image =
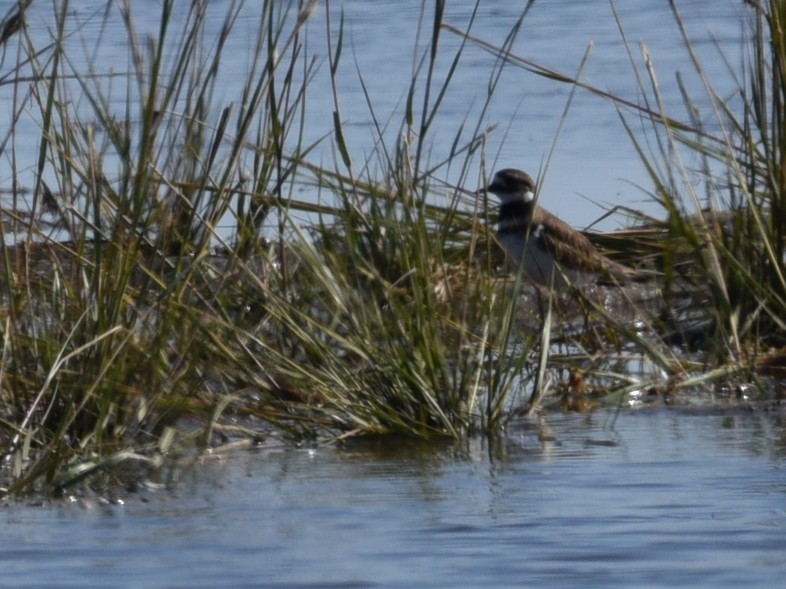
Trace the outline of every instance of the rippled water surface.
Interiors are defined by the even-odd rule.
[[[352,444],[346,448],[295,449],[244,454],[204,464],[181,481],[176,491],[128,495],[123,506],[63,506],[4,509],[0,514],[0,585],[11,587],[615,587],[779,587],[786,573],[786,422],[772,413],[736,411],[721,415],[692,415],[679,410],[655,409],[621,414],[612,427],[610,414],[552,416],[513,425],[504,438],[491,443],[477,439],[462,445],[424,445],[390,439]]]

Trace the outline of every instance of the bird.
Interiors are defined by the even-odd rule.
[[[538,205],[536,197],[536,185],[530,175],[518,169],[506,168],[495,173],[490,184],[480,191],[495,195],[501,202],[498,220],[498,237],[509,258],[514,269],[521,268],[532,281],[547,287],[562,288],[568,285],[585,286],[593,284],[623,284],[636,278],[638,274],[634,270],[612,260],[600,253],[585,235]]]

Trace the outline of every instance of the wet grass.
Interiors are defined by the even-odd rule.
[[[480,41],[443,23],[443,4],[424,5],[420,25],[428,42],[419,50],[402,121],[378,121],[367,97],[378,134],[374,150],[361,162],[345,142],[337,80],[346,59],[342,15],[327,13],[332,89],[318,91],[333,103],[332,166],[314,163],[304,128],[317,60],[308,51],[307,25],[316,7],[314,2],[267,3],[262,11],[241,96],[226,108],[213,99],[242,2],[228,3],[220,35],[204,51],[207,3],[192,2],[187,19],[173,19],[174,2],[163,2],[159,34],[141,42],[131,12],[121,8],[130,47],[129,72],[120,77],[74,70],[63,48],[73,31],[67,6],[55,5],[51,40],[42,47],[28,33],[23,2],[0,23],[0,40],[17,61],[0,61],[0,88],[10,89],[15,113],[30,111],[41,124],[34,186],[17,184],[15,122],[0,140],[14,179],[3,196],[3,253],[0,265],[0,409],[3,494],[58,493],[135,482],[232,440],[334,441],[362,434],[459,437],[478,432],[493,433],[514,416],[547,408],[574,410],[627,402],[632,392],[668,400],[678,391],[755,379],[757,366],[777,369],[786,309],[783,257],[786,235],[782,66],[786,49],[770,32],[782,28],[780,3],[751,9],[749,69],[740,75],[740,109],[728,107],[704,81],[718,118],[711,134],[700,121],[676,122],[659,108],[659,87],[652,70],[641,73],[642,107],[605,94],[627,125],[648,120],[660,151],[648,151],[629,134],[648,167],[664,219],[641,219],[629,231],[591,237],[614,256],[653,275],[648,286],[626,290],[603,287],[556,297],[504,272],[504,258],[490,231],[493,211],[473,193],[483,182],[485,127],[467,119],[456,129],[448,161],[432,163],[427,155],[433,127],[463,52]],[[518,25],[503,47],[490,47],[509,76],[518,65],[584,91],[599,91],[519,59],[510,52]],[[701,186],[675,155],[687,150],[708,161]],[[453,55],[442,55],[441,37],[459,34],[463,40]],[[124,89],[124,102],[109,96],[119,83]],[[456,184],[442,179],[447,169],[459,172]],[[398,126],[397,141],[386,140],[389,126]]]

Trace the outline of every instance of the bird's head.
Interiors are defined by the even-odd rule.
[[[517,169],[508,168],[497,171],[494,175],[491,183],[485,188],[485,192],[493,194],[504,204],[514,202],[534,203],[535,199],[535,183],[530,175]]]

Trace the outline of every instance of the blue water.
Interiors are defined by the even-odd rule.
[[[485,116],[482,111],[497,59],[471,43],[465,49],[426,143],[425,169],[443,162],[462,126],[461,145],[471,138],[473,130],[497,127],[487,137],[483,158],[478,153],[468,163],[469,174],[462,179],[460,162],[437,169],[436,177],[477,189],[482,168],[519,167],[541,177],[543,205],[572,223],[585,228],[612,206],[624,205],[661,215],[651,196],[652,186],[612,103],[580,90],[574,97],[561,132],[560,121],[572,87],[543,78],[512,65],[506,66]],[[639,104],[643,93],[636,83],[635,66],[648,93],[651,87],[641,49],[648,50],[667,114],[679,120],[689,119],[676,79],[678,72],[701,118],[710,131],[718,128],[703,86],[689,58],[667,2],[617,1],[618,27],[608,0],[536,2],[525,18],[511,53],[567,75],[577,75],[584,51],[593,46],[581,77],[585,82]],[[421,18],[420,0],[394,2],[346,0],[332,3],[331,33],[336,36],[342,7],[345,14],[345,45],[339,71],[338,92],[342,122],[355,174],[368,165],[374,178],[383,176],[384,164],[375,148],[375,117],[386,128],[384,135],[390,149],[400,133],[413,66],[430,36],[431,4]],[[131,70],[126,33],[117,8],[96,12],[95,2],[70,2],[72,30],[67,42],[69,60],[75,71],[95,70],[123,76],[95,81],[124,119],[127,99],[125,73]],[[740,70],[743,12],[738,0],[682,0],[679,5],[686,28],[709,79],[724,100],[730,100],[734,82],[723,58]],[[318,65],[309,95],[304,136],[306,143],[328,137],[311,155],[312,162],[331,167],[337,152],[331,140],[334,105],[330,88],[326,41],[328,24],[324,5],[319,5],[304,31],[309,53]],[[237,116],[241,87],[249,66],[248,48],[255,42],[260,11],[254,2],[247,2],[240,13],[228,45],[210,119],[215,121],[223,108],[233,105]],[[522,3],[499,0],[487,0],[480,3],[471,33],[489,43],[500,45],[520,17]],[[18,125],[16,177],[22,186],[33,187],[38,142],[35,109],[29,105]],[[134,1],[134,27],[141,43],[158,32],[159,1]],[[30,31],[45,41],[54,18],[48,5],[35,5],[28,15]],[[470,0],[448,2],[444,21],[463,30],[467,28],[474,3]],[[436,79],[442,78],[459,46],[459,37],[443,30]],[[625,112],[637,138],[654,148],[652,133],[636,114]],[[0,187],[10,187],[13,172],[7,151],[0,161]],[[228,3],[209,3],[209,22],[220,28]],[[91,112],[79,85],[70,86],[74,108]],[[0,106],[10,110],[13,97],[10,86],[0,86]],[[611,228],[628,223],[620,216],[602,222],[598,227]],[[184,18],[190,2],[176,3],[175,22]],[[630,60],[619,28],[623,28],[634,60]],[[369,111],[359,78],[363,79],[373,110]],[[208,58],[214,41],[206,37],[203,51]],[[132,83],[132,121],[138,116]],[[687,160],[686,167],[699,168],[702,162]],[[420,100],[415,102],[415,117],[420,118]],[[175,26],[169,37],[176,42]]]
[[[293,449],[243,454],[207,462],[181,480],[175,492],[126,494],[123,506],[63,505],[40,508],[7,508],[0,512],[0,586],[15,587],[448,587],[780,587],[786,571],[786,425],[781,417],[744,411],[728,415],[691,415],[675,410],[655,409],[623,414],[612,424],[610,414],[554,416],[515,424],[501,440],[429,445],[397,440],[356,443],[345,448]]]

